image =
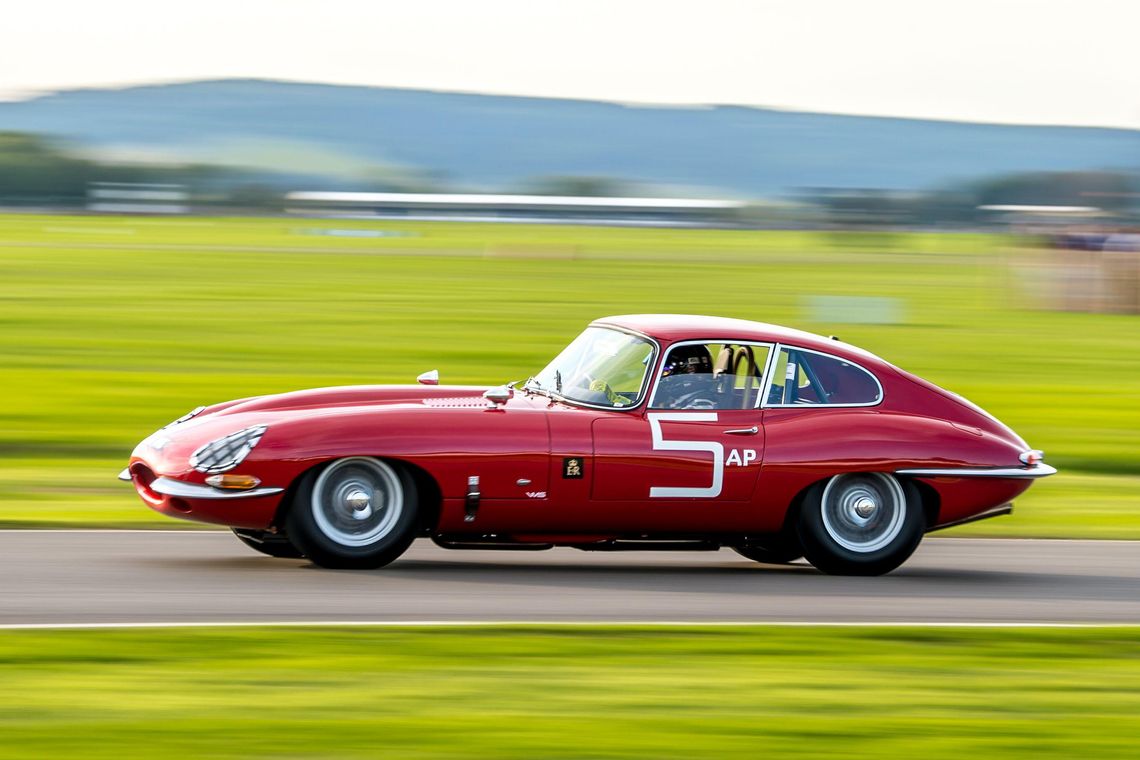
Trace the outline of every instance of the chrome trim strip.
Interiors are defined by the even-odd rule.
[[[813,349],[804,348],[790,344],[780,342],[775,345],[774,354],[777,358],[772,364],[772,374],[766,377],[767,383],[764,387],[761,408],[766,409],[823,409],[846,408],[862,408],[879,406],[883,403],[885,396],[885,391],[877,375],[853,360],[844,357]],[[819,403],[797,404],[770,404],[766,403],[771,386],[774,382],[774,369],[779,357],[778,352],[785,349],[815,354],[851,365],[871,377],[879,389],[879,398],[874,402],[850,403]]]
[[[894,474],[924,477],[983,477],[1006,478],[1033,479],[1050,476],[1057,472],[1056,468],[1040,463],[1033,468],[973,468],[969,467],[953,468],[922,468],[898,470]]]
[[[757,397],[754,408],[761,410],[765,408],[769,390],[769,385],[772,381],[771,373],[774,373],[780,349],[780,345],[779,341],[774,341],[770,345],[767,359],[760,380],[760,385],[757,391]]]
[[[129,467],[123,469],[118,475],[117,477],[119,481],[130,482],[132,481],[132,477],[130,473]]]
[[[189,412],[183,415],[160,429],[164,430],[186,422],[194,418],[207,408],[204,406],[198,406]]]
[[[166,495],[183,498],[210,499],[218,500],[248,498],[273,495],[283,492],[285,488],[275,487],[263,487],[239,491],[223,490],[200,484],[188,483],[165,477],[159,477],[149,485],[150,490]]]

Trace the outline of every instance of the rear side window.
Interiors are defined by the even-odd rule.
[[[882,391],[878,382],[867,370],[833,356],[787,347],[783,347],[778,355],[767,400],[768,405],[873,405],[882,401]]]

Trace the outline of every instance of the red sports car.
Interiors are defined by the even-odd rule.
[[[325,388],[238,400],[195,409],[141,442],[120,478],[131,481],[147,506],[170,516],[230,526],[241,540],[267,555],[301,557],[326,567],[375,568],[397,559],[417,536],[453,549],[537,549],[566,546],[587,550],[669,549],[709,550],[727,546],[758,562],[781,563],[804,557],[824,573],[880,575],[901,565],[928,531],[1011,512],[1011,502],[1035,479],[1056,472],[1014,432],[977,406],[852,345],[797,330],[734,319],[671,315],[636,315],[597,319],[543,370],[524,382],[490,389],[439,386],[435,371],[420,376],[420,385]]]

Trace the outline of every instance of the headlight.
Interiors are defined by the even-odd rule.
[[[221,473],[232,469],[241,463],[258,442],[267,429],[266,425],[258,425],[247,428],[210,442],[200,447],[192,453],[189,460],[190,464],[195,470],[205,473]]]

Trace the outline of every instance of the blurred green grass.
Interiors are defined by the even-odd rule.
[[[603,628],[586,626],[567,628],[472,627],[416,629],[156,629],[141,631],[0,631],[0,757],[398,757],[607,758],[636,757],[873,757],[1132,758],[1140,725],[1140,632],[1136,629],[775,628]]]
[[[1027,255],[1006,238],[982,235],[720,231],[280,219],[156,219],[14,215],[0,217],[0,449],[7,463],[0,475],[0,523],[152,524],[151,517],[111,480],[137,440],[194,406],[232,398],[332,384],[409,382],[422,370],[439,367],[444,382],[492,384],[533,374],[590,320],[605,314],[656,311],[717,314],[781,323],[841,337],[975,401],[1007,422],[1063,472],[1030,490],[1013,517],[971,530],[1003,534],[1137,537],[1140,468],[1140,322],[1133,316],[1050,312],[1028,308],[1016,266]],[[897,298],[907,318],[894,326],[814,323],[806,299],[819,294]]]

